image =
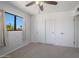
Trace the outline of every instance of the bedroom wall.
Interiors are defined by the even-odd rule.
[[[34,19],[32,20],[31,21],[31,27],[32,25],[31,32],[31,38],[32,42],[38,42],[51,44],[56,45],[70,47],[74,47],[74,42],[73,44],[74,40],[74,22],[73,15],[73,11],[64,11],[62,12],[61,10],[60,12],[56,12],[46,13],[47,14],[43,13],[32,17]],[[47,22],[52,22],[50,25],[51,27],[52,25],[51,29],[53,27],[52,24],[53,23],[52,20],[54,20],[54,32],[52,30],[48,29],[46,29],[46,26]],[[54,33],[54,37],[50,37],[53,36],[53,32]],[[47,35],[49,35],[48,39],[47,36]],[[51,33],[48,33],[49,32]],[[49,40],[51,41],[48,41]]]
[[[0,48],[0,56],[3,55],[4,55],[10,52],[11,51],[15,50],[20,47],[25,45],[31,42],[30,37],[30,15],[26,13],[25,13],[19,9],[12,5],[6,2],[0,2],[0,9],[1,9],[8,12],[18,15],[24,18],[23,21],[24,22],[23,26],[24,24],[23,28],[23,32],[21,31],[14,31],[10,32],[12,31],[6,31],[5,29],[5,36],[6,46],[2,48]]]
[[[79,6],[79,2],[77,1],[72,2],[74,1],[61,1],[63,2],[59,1],[57,6],[52,6],[52,7],[46,4],[45,6],[44,4],[44,11],[40,12],[42,11],[38,12],[38,14],[32,17],[31,24],[31,38],[32,42],[38,42],[51,44],[56,45],[70,47],[74,47],[75,46],[74,41],[75,40],[74,37],[74,18],[75,12],[77,5],[79,8],[78,4]],[[75,14],[79,14],[79,13],[77,13]]]

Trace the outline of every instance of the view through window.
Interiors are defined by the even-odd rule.
[[[5,13],[5,18],[6,30],[9,31],[22,31],[23,25],[23,18],[19,16],[6,12]]]

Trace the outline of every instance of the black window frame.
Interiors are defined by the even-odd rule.
[[[10,30],[13,31],[23,31],[21,30],[17,30],[16,27],[16,19],[17,21],[16,17],[19,17],[23,19],[23,17],[13,14],[14,13],[4,12],[14,16],[14,30]],[[9,31],[8,29],[7,31]]]

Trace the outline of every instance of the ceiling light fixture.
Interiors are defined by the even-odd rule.
[[[40,6],[44,5],[43,4],[43,2],[40,2]]]
[[[39,1],[36,1],[37,6],[39,3]]]
[[[26,4],[27,7],[33,5],[33,4],[37,4],[41,11],[43,11],[44,7],[43,9],[43,5],[44,3],[52,5],[57,5],[57,2],[55,1],[31,1],[30,3]]]

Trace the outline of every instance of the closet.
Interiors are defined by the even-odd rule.
[[[56,12],[58,13],[54,13],[42,14],[36,15],[31,22],[32,27],[31,31],[32,29],[31,36],[32,42],[37,42],[50,44],[57,45],[61,46],[74,47],[74,28],[73,13],[71,12]]]

